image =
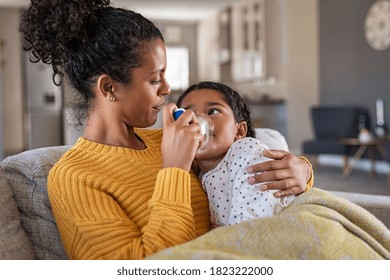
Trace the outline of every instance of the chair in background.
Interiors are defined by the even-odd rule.
[[[346,107],[324,106],[317,107],[312,107],[310,112],[315,138],[304,142],[303,145],[303,153],[312,158],[314,167],[316,167],[317,161],[317,156],[321,154],[327,154],[342,155],[344,163],[343,169],[348,165],[348,158],[351,154],[351,146],[345,145],[339,142],[339,138],[354,138],[358,137],[359,127],[359,120],[363,120],[362,116],[364,116],[366,127],[370,127],[370,117],[367,109],[359,107]]]

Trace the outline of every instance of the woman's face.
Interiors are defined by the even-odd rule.
[[[158,39],[145,44],[143,53],[141,59],[141,66],[134,69],[132,75],[132,81],[128,84],[119,84],[115,90],[117,101],[120,105],[117,112],[121,121],[129,127],[138,127],[142,128],[151,126],[155,124],[157,120],[157,115],[160,111],[165,101],[163,96],[170,94],[170,87],[165,79],[166,61],[166,51],[164,42]]]
[[[191,109],[196,115],[205,114],[210,117],[214,124],[214,137],[212,146],[206,153],[197,155],[196,159],[202,160],[204,159],[208,160],[222,158],[236,139],[238,125],[236,122],[233,111],[220,92],[212,89],[201,89],[199,90],[195,90],[186,95],[184,99],[182,100],[181,105],[184,109]]]

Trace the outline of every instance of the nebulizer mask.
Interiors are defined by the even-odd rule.
[[[214,134],[214,124],[209,116],[205,114],[200,114],[196,116],[198,122],[201,128],[201,133],[203,136],[203,138],[196,152],[196,154],[201,154],[207,152],[208,149],[212,146]],[[179,108],[174,111],[173,116],[176,121],[180,116],[185,110],[186,109],[180,108]]]

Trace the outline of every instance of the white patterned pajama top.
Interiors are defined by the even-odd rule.
[[[280,199],[273,196],[274,191],[261,191],[258,185],[249,185],[248,180],[249,175],[246,171],[246,168],[253,164],[271,160],[261,154],[269,147],[256,138],[247,137],[242,139],[235,141],[226,154],[222,161],[213,169],[204,174],[201,178],[203,187],[207,193],[209,201],[211,220],[213,227],[230,225],[235,224],[251,219],[269,217],[278,213],[288,205],[295,197],[295,195]]]

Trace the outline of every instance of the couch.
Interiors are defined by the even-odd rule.
[[[56,223],[52,213],[48,198],[46,185],[48,172],[51,168],[70,147],[71,146],[59,146],[40,148],[27,151],[8,157],[0,163],[0,259],[68,259],[61,243],[61,239],[56,227]],[[353,194],[336,192],[335,194],[357,203],[369,211],[390,228],[390,197],[386,196]],[[275,149],[288,149],[287,144],[283,136],[279,133],[270,129],[257,130],[258,137]]]

